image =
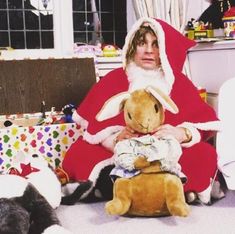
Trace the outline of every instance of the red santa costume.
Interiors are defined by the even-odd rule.
[[[86,180],[96,181],[99,171],[105,166],[113,163],[112,154],[112,150],[113,140],[124,127],[125,123],[122,113],[115,117],[98,123],[95,117],[107,99],[114,95],[124,91],[142,88],[148,85],[153,85],[163,90],[166,94],[170,96],[179,108],[179,114],[173,114],[168,111],[165,112],[165,123],[175,126],[183,126],[189,129],[192,134],[192,140],[188,143],[182,144],[183,152],[179,162],[182,168],[182,172],[187,176],[188,180],[184,187],[184,191],[194,191],[198,193],[208,190],[217,170],[217,155],[215,149],[209,144],[205,142],[211,134],[213,130],[217,129],[218,122],[214,110],[205,103],[200,97],[196,88],[192,83],[182,72],[183,65],[189,48],[195,45],[195,42],[186,38],[168,24],[160,20],[156,20],[151,18],[142,18],[133,25],[132,29],[128,32],[123,50],[123,67],[112,71],[95,84],[81,104],[73,114],[73,119],[84,128],[85,132],[70,148],[66,154],[63,163],[63,168],[68,174],[71,180],[79,181]],[[147,22],[157,35],[161,62],[161,68],[154,71],[145,71],[141,68],[137,67],[133,62],[127,64],[126,55],[128,48],[131,43],[136,32],[143,23]]]

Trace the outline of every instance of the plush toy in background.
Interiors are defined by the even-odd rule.
[[[100,46],[89,45],[85,44],[74,43],[74,53],[80,58],[94,58],[94,59],[98,56],[102,56],[102,51],[100,47]]]
[[[208,2],[211,2],[210,6],[202,13],[198,20],[198,21],[202,21],[202,22],[211,24],[213,29],[224,28],[224,24],[222,18],[224,17],[224,13],[230,9],[230,8],[235,6],[235,0],[211,0]]]
[[[73,104],[72,103],[65,105],[62,109],[62,111],[64,115],[61,119],[60,122],[63,123],[73,123],[74,121],[72,120],[72,116],[73,112],[76,108],[77,107]]]
[[[117,46],[113,45],[103,45],[103,49],[102,47],[103,52],[103,56],[106,57],[113,57],[120,56],[120,50]]]
[[[61,199],[61,188],[60,183],[53,171],[49,168],[46,160],[38,155],[26,155],[22,152],[19,152],[13,160],[13,167],[8,170],[5,174],[0,175],[0,233],[35,234],[67,234],[71,233],[62,227],[58,218],[57,217],[54,209],[59,206]]]
[[[182,182],[180,178],[180,168],[178,161],[181,154],[181,149],[179,143],[171,137],[164,139],[157,139],[149,134],[142,137],[128,139],[117,143],[114,151],[117,156],[115,159],[118,164],[119,168],[127,164],[130,168],[126,170],[128,167],[121,172],[124,177],[127,171],[127,178],[117,178],[114,183],[113,194],[113,199],[107,203],[105,208],[107,213],[114,215],[124,215],[155,216],[163,216],[167,215],[186,216],[189,214],[189,207],[185,201]],[[151,133],[164,122],[164,108],[174,113],[178,113],[178,109],[174,102],[167,96],[157,89],[152,87],[147,87],[146,89],[133,91],[133,93],[125,92],[117,95],[108,100],[97,116],[97,121],[102,121],[112,117],[118,114],[123,110],[126,124],[136,131],[144,134]],[[135,174],[129,178],[129,173]],[[163,149],[158,148],[163,144]],[[119,175],[117,172],[113,174]]]

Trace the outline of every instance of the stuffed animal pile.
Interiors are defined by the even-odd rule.
[[[60,205],[61,197],[61,186],[59,181],[53,171],[49,168],[48,163],[44,158],[37,155],[26,155],[20,151],[12,161],[13,167],[9,169],[6,173],[0,175],[0,233],[35,234],[72,234],[62,227],[57,217],[54,209]]]
[[[111,174],[117,175],[120,170],[123,177],[119,177],[114,181],[113,195],[113,199],[106,203],[105,209],[108,214],[117,215],[157,216],[172,215],[186,217],[189,213],[189,207],[185,201],[182,182],[180,178],[180,168],[178,161],[181,154],[181,149],[179,143],[172,137],[165,139],[155,139],[151,134],[159,126],[164,122],[164,110],[167,109],[173,113],[177,113],[178,109],[174,102],[167,96],[157,89],[152,87],[148,87],[145,89],[137,90],[131,93],[128,92],[119,94],[107,101],[97,116],[97,121],[102,121],[112,117],[118,114],[123,110],[126,124],[137,132],[144,134],[149,134],[138,138],[132,138],[118,142],[114,150],[114,158],[116,166]],[[163,149],[159,149],[159,145],[163,145]],[[129,173],[135,174],[130,178]]]

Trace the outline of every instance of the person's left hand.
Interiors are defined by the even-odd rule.
[[[164,137],[168,135],[174,136],[176,140],[180,143],[185,142],[183,141],[187,140],[187,136],[186,136],[184,128],[180,127],[175,127],[171,125],[167,124],[164,124],[157,128],[155,133],[153,135],[158,138]]]

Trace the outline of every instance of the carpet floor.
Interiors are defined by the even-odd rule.
[[[72,206],[60,206],[56,211],[63,226],[75,234],[172,234],[235,234],[235,191],[228,191],[225,198],[215,202],[209,206],[199,204],[197,205],[191,205],[191,212],[189,216],[185,218],[169,216],[169,217],[152,218],[138,217],[123,217],[107,215],[104,210],[104,202],[89,204],[78,203]]]

